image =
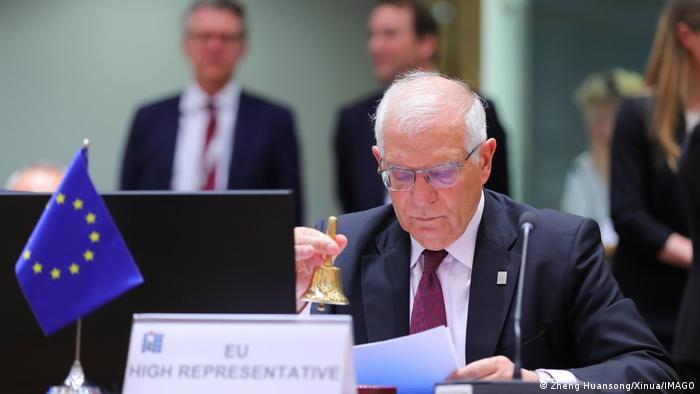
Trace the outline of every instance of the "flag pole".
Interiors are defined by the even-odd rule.
[[[82,318],[77,319],[76,332],[76,338],[75,359],[75,363],[80,363],[81,341],[82,322]]]
[[[77,320],[76,329],[76,340],[75,357],[74,366],[80,366],[81,341],[82,323],[82,317]],[[83,145],[86,150],[89,148],[90,141],[87,137],[83,139]]]
[[[84,372],[80,360],[82,325],[82,318],[79,318],[76,323],[76,338],[75,359],[68,376],[65,380],[63,385],[59,386],[53,386],[48,390],[47,394],[102,394],[101,390],[98,387],[89,385],[86,381]]]
[[[65,380],[63,385],[59,386],[51,386],[47,394],[102,394],[98,387],[89,385],[86,381],[84,372],[80,361],[81,355],[82,318],[83,317],[77,319],[76,328],[75,359],[68,376]],[[83,138],[83,146],[85,150],[89,148],[89,138]]]

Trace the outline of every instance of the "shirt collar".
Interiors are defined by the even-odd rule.
[[[472,269],[476,240],[478,229],[482,218],[484,206],[484,194],[482,189],[479,202],[476,210],[463,234],[451,244],[444,249],[455,259],[469,268]],[[426,249],[412,236],[410,236],[411,242],[411,270],[417,264],[422,253]]]
[[[196,82],[192,82],[185,88],[181,97],[179,107],[182,112],[195,112],[205,109],[208,103],[209,97]],[[241,92],[241,88],[239,83],[232,78],[223,88],[212,97],[214,103],[217,108],[222,108],[231,107],[239,97]]]

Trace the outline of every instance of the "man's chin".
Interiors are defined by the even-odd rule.
[[[447,245],[442,238],[436,239],[432,238],[428,238],[420,239],[416,238],[416,239],[421,245],[427,249],[432,250],[441,250],[447,247]]]
[[[443,248],[447,245],[443,245],[445,237],[444,231],[442,231],[438,228],[431,226],[416,226],[409,232],[420,244],[429,249],[434,250],[438,250]]]
[[[209,86],[217,86],[220,88],[226,85],[232,76],[220,73],[216,73],[212,72],[213,73],[205,73],[198,78],[199,83]]]
[[[222,72],[217,71],[215,72],[210,72],[205,74],[206,81],[207,80],[212,82],[216,82],[227,81],[230,77],[230,75]]]

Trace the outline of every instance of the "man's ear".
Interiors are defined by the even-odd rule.
[[[187,58],[188,62],[191,57],[190,54],[190,44],[188,43],[188,39],[186,35],[182,38],[180,47],[183,54],[183,55]]]
[[[482,185],[486,183],[489,179],[492,168],[493,155],[494,155],[496,149],[497,143],[494,138],[489,138],[480,146],[479,150],[481,179]]]
[[[432,34],[426,34],[421,38],[419,38],[419,52],[421,59],[421,63],[426,64],[430,64],[435,56],[437,52],[438,46],[438,41],[436,36]]]
[[[377,162],[377,165],[380,166],[381,162],[381,155],[379,149],[375,144],[373,147],[372,145],[372,152]]]
[[[240,49],[238,63],[236,64],[240,63],[243,58],[247,55],[249,48],[249,42],[244,38]]]

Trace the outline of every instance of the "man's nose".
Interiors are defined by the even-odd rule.
[[[377,53],[381,48],[383,44],[383,39],[378,35],[372,35],[368,41],[368,42],[367,46],[370,53],[373,54]]]
[[[206,41],[206,48],[212,50],[212,49],[216,50],[220,48],[224,45],[226,39],[222,36],[216,35],[211,35]]]
[[[433,203],[437,198],[437,191],[426,179],[425,174],[416,174],[416,178],[413,186],[411,190],[411,196],[413,200],[416,205],[424,205]]]

